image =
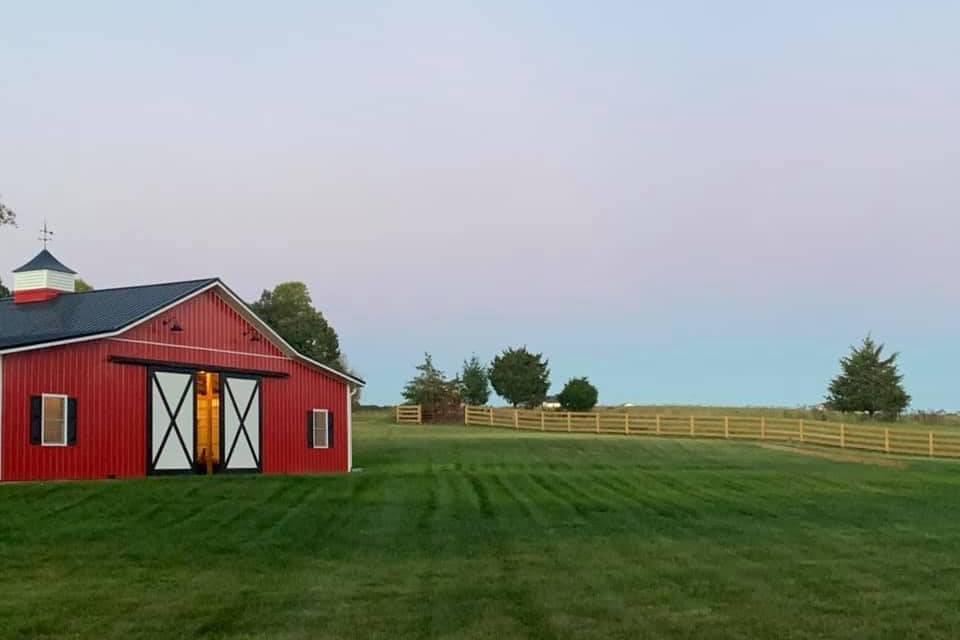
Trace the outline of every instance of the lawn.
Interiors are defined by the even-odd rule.
[[[352,637],[541,638],[951,638],[960,636],[960,464],[912,460],[882,465],[882,457],[856,456],[835,460],[748,443],[541,434],[459,427],[400,427],[358,414],[354,449],[361,473],[336,477],[275,477],[173,478],[118,482],[0,485],[0,638],[348,638]]]

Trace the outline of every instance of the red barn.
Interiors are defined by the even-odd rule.
[[[139,477],[144,475],[234,472],[292,474],[350,471],[352,466],[351,393],[364,384],[360,379],[302,355],[282,339],[218,278],[75,293],[75,273],[45,250],[14,273],[14,297],[0,300],[0,481]]]

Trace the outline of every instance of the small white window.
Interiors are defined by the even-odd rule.
[[[329,429],[329,412],[325,409],[315,409],[313,412],[313,447],[325,449],[329,447],[329,441],[328,437]]]
[[[43,394],[42,399],[42,438],[41,442],[43,446],[66,446],[68,431],[67,424],[68,398],[64,395],[51,395]]]

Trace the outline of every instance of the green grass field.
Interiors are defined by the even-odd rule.
[[[423,638],[954,638],[960,636],[960,466],[954,463],[843,456],[831,459],[747,443],[540,434],[455,427],[401,427],[358,414],[354,456],[364,472],[341,477],[271,477],[181,478],[117,482],[0,485],[0,638]]]

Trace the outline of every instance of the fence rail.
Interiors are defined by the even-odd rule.
[[[422,424],[423,420],[423,414],[421,405],[398,405],[395,410],[395,421],[399,424]]]
[[[694,416],[656,415],[652,416],[615,412],[595,412],[583,413],[466,407],[464,414],[465,425],[506,428],[522,431],[531,431],[701,438],[753,440],[807,444],[884,453],[935,458],[960,458],[960,434],[865,426],[800,419],[734,416]]]

